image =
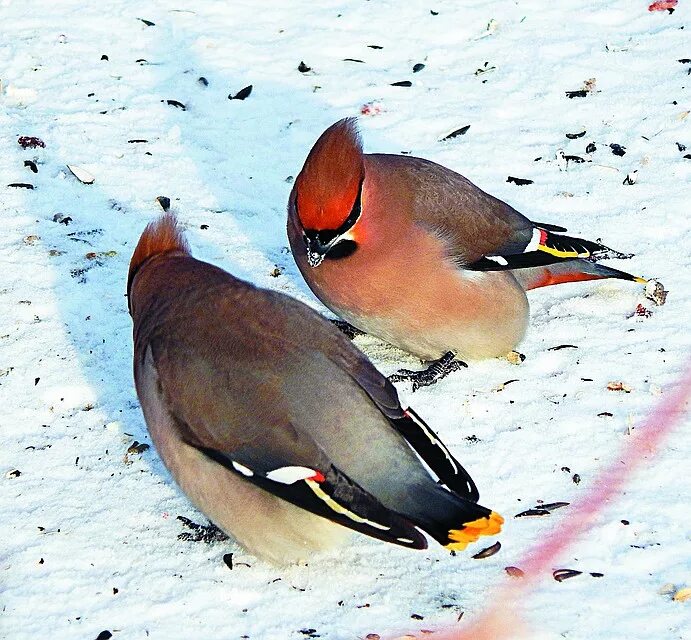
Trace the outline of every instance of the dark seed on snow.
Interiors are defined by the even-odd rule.
[[[358,63],[364,63],[366,62],[360,59],[348,58],[344,58],[343,61],[346,61]]]
[[[519,513],[514,516],[514,518],[529,517],[536,517],[549,515],[549,510],[542,508],[533,508]]]
[[[200,76],[197,81],[199,84],[205,87],[209,85],[209,82],[207,78],[203,76]]]
[[[309,72],[312,68],[307,65],[306,65],[304,61],[301,61],[298,66],[298,68],[297,68],[299,72],[304,73]]]
[[[600,572],[590,572],[590,575],[593,577],[599,578],[604,576],[604,574]]]
[[[686,150],[686,146],[678,142],[675,143],[680,153]]]
[[[10,187],[17,188],[21,188],[33,190],[35,188],[34,185],[27,183],[11,183],[7,185]]]
[[[587,97],[588,93],[588,91],[584,90],[578,90],[574,91],[566,91],[565,93],[568,98],[572,99],[578,97]]]
[[[597,414],[598,417],[611,417],[614,415],[610,412],[605,411]]]
[[[691,154],[686,154],[682,157],[685,159],[691,159]]]
[[[680,63],[686,64],[691,63],[691,59],[687,58],[682,58],[677,61]]]
[[[254,85],[248,85],[236,93],[235,95],[229,94],[228,99],[231,100],[245,100],[251,93]]]
[[[137,18],[147,26],[155,26],[155,23],[147,19]]]
[[[571,134],[573,133],[566,133],[565,136],[569,139],[575,139],[583,137],[586,133],[585,129],[583,132],[577,133]]]
[[[596,145],[592,142],[590,142],[586,147],[586,148],[585,152],[589,154],[594,153],[597,149]]]
[[[177,108],[179,108],[183,110],[186,110],[186,106],[182,103],[179,101],[172,99],[167,99],[166,102],[168,105],[173,106]]]
[[[549,351],[556,351],[568,348],[576,349],[579,348],[575,345],[569,344],[562,344],[546,349]]]
[[[415,614],[411,614],[411,619],[419,620],[423,620],[424,618],[424,616],[417,614],[413,613]]]
[[[233,568],[233,553],[227,553],[223,555],[223,560],[226,565],[231,571]]]
[[[400,81],[392,83],[391,82],[391,86],[404,87],[411,87],[413,82],[405,80],[407,81]]]
[[[17,141],[20,146],[24,149],[31,148],[45,148],[45,144],[40,138],[33,136],[20,136]]]
[[[560,501],[562,502],[556,502],[539,505],[541,507],[536,507],[546,510],[550,512],[564,507],[569,505],[571,503]]]
[[[501,544],[498,540],[496,543],[490,546],[483,549],[472,556],[473,559],[483,559],[491,556],[496,554],[501,548]]]
[[[129,139],[127,142],[131,144],[140,143],[146,143],[149,141],[145,139]]]
[[[534,181],[533,181],[529,179],[517,178],[518,177],[509,176],[506,181],[506,182],[511,183],[513,183],[519,186],[533,184]]]
[[[470,124],[460,128],[453,131],[447,135],[440,139],[440,141],[445,141],[466,134],[470,127]]]
[[[438,11],[430,10],[431,15],[435,16],[440,14],[439,13]]]
[[[33,173],[38,173],[38,168],[35,162],[30,160],[25,160],[24,162],[24,166],[29,168]]]
[[[553,572],[553,576],[556,581],[561,582],[568,579],[575,577],[583,573],[580,571],[569,569],[558,569]]]
[[[564,158],[567,162],[582,163],[586,161],[585,159],[579,156],[573,155],[565,155]]]
[[[581,478],[579,474],[578,475],[577,473],[572,476],[572,479],[575,484],[579,484],[581,482]]]
[[[426,65],[422,63],[416,63],[413,67],[413,72],[416,73],[424,69]]]
[[[112,633],[108,630],[104,630],[97,636],[95,640],[108,640],[112,637]]]
[[[372,49],[379,50],[383,49],[383,46],[377,45],[367,45],[367,47]]]
[[[624,156],[626,152],[626,148],[618,144],[614,143],[613,143],[609,145],[611,150],[614,155],[619,156]]]

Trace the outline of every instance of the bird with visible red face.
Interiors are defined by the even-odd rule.
[[[403,372],[394,379],[412,379],[414,388],[433,382],[463,364],[459,359],[480,359],[506,355],[522,340],[528,323],[529,309],[526,290],[559,283],[615,277],[645,284],[646,280],[595,262],[604,257],[627,257],[596,242],[564,235],[565,229],[554,225],[533,222],[502,201],[481,190],[463,176],[436,163],[417,157],[364,153],[354,118],[347,118],[332,125],[318,138],[293,186],[288,205],[288,234],[293,256],[309,287],[328,308],[359,330],[372,334],[433,364],[423,372]]]
[[[402,407],[394,387],[345,336],[308,306],[280,293],[259,289],[212,265],[193,258],[174,216],[169,212],[144,230],[131,260],[128,281],[129,306],[134,328],[134,373],[136,389],[153,443],[168,469],[185,493],[214,523],[255,554],[280,565],[305,560],[312,552],[342,543],[347,529],[414,550],[428,547],[423,531],[453,552],[484,536],[499,533],[503,519],[496,513],[478,504],[479,493],[470,475],[415,412]]]

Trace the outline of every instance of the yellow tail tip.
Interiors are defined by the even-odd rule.
[[[635,282],[643,284],[647,284],[649,281],[650,280],[640,277],[634,277],[634,282]]]
[[[463,524],[462,528],[450,530],[448,534],[449,543],[444,547],[452,551],[459,551],[464,550],[469,543],[477,541],[481,535],[487,536],[494,535],[499,533],[504,522],[504,518],[493,510],[489,517],[483,517]]]

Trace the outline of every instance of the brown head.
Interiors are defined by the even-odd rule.
[[[130,261],[127,288],[128,296],[134,279],[137,273],[145,263],[155,256],[175,251],[190,254],[190,250],[182,230],[179,226],[175,215],[171,212],[167,212],[158,219],[148,224],[140,238]]]
[[[294,215],[303,233],[309,264],[313,267],[318,266],[326,256],[335,258],[350,254],[355,248],[353,228],[361,215],[361,198],[365,173],[362,146],[354,117],[339,121],[327,129],[315,143],[294,185],[290,201],[290,215]]]

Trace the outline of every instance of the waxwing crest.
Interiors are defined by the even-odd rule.
[[[190,249],[183,232],[174,213],[168,211],[158,219],[148,224],[140,238],[130,261],[127,286],[128,294],[135,275],[142,265],[150,258],[155,255],[178,250],[190,255]]]
[[[304,229],[321,230],[336,230],[343,224],[350,214],[359,192],[364,176],[364,167],[362,145],[355,117],[340,120],[327,129],[320,137],[311,150],[295,184],[295,205],[300,223]]]

